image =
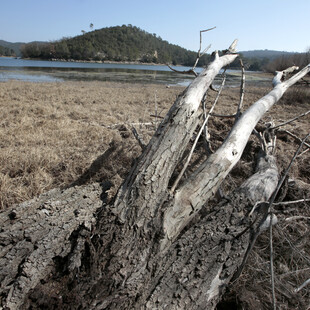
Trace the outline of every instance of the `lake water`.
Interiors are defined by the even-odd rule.
[[[54,61],[29,60],[6,57],[0,57],[0,82],[14,79],[17,80],[35,82],[60,82],[68,80],[78,80],[89,81],[96,80],[101,81],[151,83],[157,83],[169,85],[178,85],[187,86],[193,80],[194,76],[189,74],[182,74],[171,71],[167,66],[161,65],[131,64],[105,63],[72,62]],[[238,71],[228,70],[227,75],[227,80],[226,85],[233,86],[237,86],[240,82],[240,75]],[[191,69],[188,67],[177,66],[177,70],[184,71]],[[220,77],[216,77],[215,84],[220,84]],[[196,70],[198,74],[204,69],[198,68]]]
[[[0,57],[0,81],[5,81],[13,79],[18,80],[36,82],[59,82],[67,80],[80,80],[89,81],[93,80],[127,82],[158,83],[186,85],[194,78],[188,74],[184,75],[173,72],[166,66],[161,65],[129,64],[105,63],[69,62],[16,59],[7,57]],[[188,67],[176,67],[180,70],[188,70]],[[201,73],[201,67],[196,70]]]

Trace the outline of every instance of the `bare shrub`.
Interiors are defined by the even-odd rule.
[[[268,72],[273,73],[276,71],[281,71],[292,66],[299,66],[297,67],[302,68],[304,67],[310,63],[310,50],[305,53],[298,53],[288,56],[281,56],[273,60],[266,65],[264,69]]]
[[[310,98],[310,88],[300,87],[296,86],[289,89],[288,90],[281,99],[281,104],[288,105],[296,105],[294,104],[308,105],[309,108]]]

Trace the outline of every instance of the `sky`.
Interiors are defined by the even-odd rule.
[[[81,30],[90,31],[90,23],[94,25],[93,30],[112,26],[132,24],[150,33],[154,33],[171,43],[176,44],[187,49],[197,51],[199,47],[199,36],[200,30],[216,27],[217,28],[202,35],[202,48],[212,44],[211,50],[217,50],[226,49],[236,37],[239,41],[237,49],[241,51],[247,50],[262,49],[297,52],[304,52],[310,48],[310,0],[188,0],[158,0],[154,1],[144,0],[57,0],[50,1],[43,0],[0,0],[0,40],[13,42],[51,41],[60,39],[64,37],[73,37],[81,34]]]

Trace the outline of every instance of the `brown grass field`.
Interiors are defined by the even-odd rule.
[[[55,187],[64,187],[96,181],[108,181],[114,184],[109,194],[112,196],[130,168],[132,160],[138,156],[141,150],[130,129],[130,124],[154,122],[156,106],[158,115],[163,116],[184,87],[173,87],[167,88],[163,85],[99,82],[30,83],[17,81],[0,82],[0,210],[29,199]],[[277,298],[281,309],[306,309],[310,304],[309,286],[297,293],[293,290],[310,277],[309,215],[309,203],[301,203],[284,207],[278,207],[279,222],[274,232]],[[271,297],[268,263],[268,237],[266,233],[258,241],[247,268],[232,288],[226,298],[227,306],[231,302],[243,305],[244,309],[269,309]],[[310,89],[294,87],[265,116],[260,125],[272,120],[279,124],[309,110],[310,104]],[[296,159],[289,175],[300,185],[298,189],[287,186],[283,200],[309,198],[310,180],[310,151],[304,153]],[[239,184],[253,172],[254,153],[259,145],[257,139],[252,136],[241,160],[231,173],[223,186],[224,190],[228,191]],[[281,172],[288,166],[289,162],[298,146],[298,141],[285,133],[278,132],[277,153],[278,164]],[[239,98],[239,88],[225,88],[214,113],[229,114],[235,113]],[[211,140],[215,149],[223,140],[232,123],[231,119],[213,118],[210,123]],[[302,139],[310,130],[309,115],[283,127]],[[256,101],[272,88],[250,86],[245,90],[245,107]],[[154,132],[154,126],[134,125],[146,142]],[[286,217],[299,216],[305,217],[292,221],[286,221]],[[210,91],[209,106],[216,94]]]

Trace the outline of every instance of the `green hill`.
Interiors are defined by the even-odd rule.
[[[13,43],[2,40],[0,40],[0,55],[5,56],[21,56],[20,47],[25,43],[19,43],[21,42],[15,43]]]
[[[137,27],[126,25],[121,26],[111,27],[93,31],[71,38],[65,38],[59,41],[48,43],[32,43],[24,45],[21,50],[24,57],[45,59],[84,60],[111,61],[126,61],[154,63],[169,63],[185,65],[192,65],[195,61],[197,53],[169,43],[155,34],[151,34]],[[200,66],[207,62],[207,55],[201,59]]]
[[[10,48],[6,47],[0,45],[0,56],[14,56],[16,55],[14,50]]]
[[[89,32],[85,32],[81,35],[71,38],[64,38],[58,41],[50,42],[12,43],[0,40],[0,46],[3,46],[2,51],[2,55],[15,52],[16,57],[21,55],[25,58],[42,59],[50,60],[54,59],[84,61],[111,61],[130,62],[159,63],[163,64],[168,63],[191,66],[195,63],[197,53],[167,42],[157,35],[148,33],[140,28],[130,25],[117,26],[105,28]],[[242,58],[246,69],[258,71],[267,69],[272,70],[267,67],[277,59],[283,63],[283,59],[294,59],[308,58],[309,53],[293,53],[269,50],[255,50],[253,51],[241,51],[240,54]],[[199,61],[198,66],[205,66],[210,60],[210,55],[204,55]],[[240,68],[239,60],[236,60],[229,68]]]

